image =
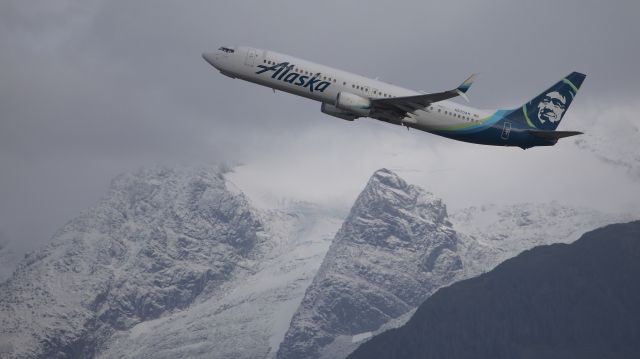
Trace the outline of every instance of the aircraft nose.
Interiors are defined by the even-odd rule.
[[[217,61],[215,54],[211,53],[203,53],[202,55],[203,59],[213,66],[216,67],[216,59]]]

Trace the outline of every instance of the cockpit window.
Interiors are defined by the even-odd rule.
[[[220,47],[219,50],[220,50],[227,53],[234,53],[234,50],[226,47]]]

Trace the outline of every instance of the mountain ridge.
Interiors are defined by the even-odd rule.
[[[489,357],[499,358],[528,357],[634,358],[640,350],[640,309],[637,305],[640,300],[640,284],[637,280],[640,270],[640,221],[610,225],[586,233],[577,241],[570,244],[553,244],[530,249],[500,264],[493,270],[480,276],[462,281],[440,290],[423,303],[405,326],[384,333],[359,347],[349,358],[353,359],[373,357],[384,358],[466,358]]]

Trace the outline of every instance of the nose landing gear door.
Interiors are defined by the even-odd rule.
[[[253,49],[249,49],[247,52],[245,60],[245,65],[252,67],[256,64],[255,63],[257,56],[257,51]]]

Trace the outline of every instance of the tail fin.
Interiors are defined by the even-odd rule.
[[[586,75],[577,72],[573,72],[533,99],[514,112],[509,115],[512,120],[522,122],[527,127],[536,129],[552,131],[556,129],[560,122],[564,114],[573,100],[585,78]]]

